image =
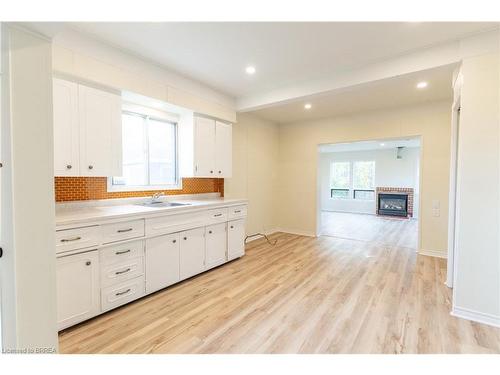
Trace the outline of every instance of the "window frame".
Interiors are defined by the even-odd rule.
[[[329,190],[330,194],[329,199],[336,200],[355,200],[359,201],[372,202],[376,200],[376,198],[374,195],[374,199],[370,200],[366,199],[356,198],[355,191],[369,191],[375,193],[375,185],[372,189],[359,189],[354,187],[354,164],[360,162],[373,162],[374,175],[374,179],[375,179],[376,167],[376,160],[366,160],[334,160],[330,162],[330,177],[329,179],[330,183]],[[345,163],[349,164],[349,185],[347,188],[343,188],[333,187],[331,184],[331,176],[333,168],[333,163]],[[332,196],[334,190],[341,190],[343,191],[348,190],[348,197],[344,198],[336,197]],[[374,180],[374,185],[376,184]]]
[[[147,121],[150,119],[156,121],[165,122],[174,125],[175,149],[175,184],[148,185],[121,185],[113,184],[113,179],[115,176],[107,178],[107,192],[123,192],[146,191],[173,190],[178,190],[182,189],[182,178],[180,177],[179,154],[179,125],[177,119],[168,115],[166,112],[164,116],[160,111],[152,110],[148,108],[142,108],[139,106],[126,106],[124,105],[122,109],[122,115],[125,114],[141,117],[147,122],[144,130],[146,137],[147,143],[145,151],[147,156],[147,173],[148,181],[150,181],[150,166],[149,143],[149,131]]]

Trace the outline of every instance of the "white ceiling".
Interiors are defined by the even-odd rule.
[[[440,100],[452,99],[452,75],[455,65],[449,65],[441,67],[400,76],[355,86],[321,95],[306,97],[299,100],[254,111],[252,113],[263,119],[283,124],[301,121],[307,121],[359,112],[411,105]],[[417,89],[416,84],[422,81],[428,82],[428,87],[424,89]],[[313,107],[309,110],[304,109],[304,103],[310,103]]]
[[[403,138],[405,139],[388,140],[366,141],[354,142],[350,143],[328,144],[318,146],[318,151],[321,153],[344,152],[359,151],[396,149],[398,147],[406,147],[413,148],[420,147],[420,138]]]
[[[392,23],[383,22],[373,23],[368,22],[282,23],[276,22],[266,23],[86,23],[85,22],[60,24],[58,31],[70,27],[155,62],[197,80],[234,97],[238,98],[300,83],[309,80],[322,78],[339,71],[386,59],[418,49],[457,39],[461,37],[497,27],[498,23],[423,23],[408,22]],[[245,75],[244,70],[248,64],[253,64],[258,72],[253,76]]]

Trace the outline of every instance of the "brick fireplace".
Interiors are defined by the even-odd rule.
[[[414,193],[413,188],[376,187],[376,211],[377,215],[385,216],[413,217]],[[383,207],[380,206],[382,202],[395,202],[394,204],[390,203],[382,203]]]

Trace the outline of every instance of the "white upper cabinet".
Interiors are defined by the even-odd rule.
[[[122,167],[121,159],[122,149],[121,144],[122,140],[121,135],[121,97],[114,94],[81,85],[78,86],[79,101],[80,141],[80,167],[81,175],[86,176],[120,176]]]
[[[215,140],[215,173],[217,177],[221,177],[226,178],[231,177],[232,173],[232,125],[230,124],[224,123],[217,121],[215,128],[216,135]]]
[[[214,120],[198,117],[195,118],[194,145],[195,172],[195,176],[206,177],[214,177],[216,165],[215,160],[216,134],[216,124]]]
[[[179,126],[180,156],[181,177],[207,177],[222,178],[231,177],[232,173],[232,125],[230,124],[199,116],[188,116],[187,119],[181,119]]]
[[[59,79],[54,79],[53,99],[54,113],[54,132],[55,176],[120,176],[122,172],[121,106],[121,97],[116,94]]]
[[[80,171],[79,166],[80,162],[79,157],[79,135],[78,112],[78,86],[76,83],[58,79],[54,79],[53,84],[53,113],[54,135],[54,167],[55,175],[60,176],[78,176]]]

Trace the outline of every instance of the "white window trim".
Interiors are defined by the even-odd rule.
[[[107,177],[107,192],[123,192],[146,191],[157,191],[178,190],[182,190],[182,177],[180,176],[179,159],[179,141],[178,118],[166,113],[146,107],[126,103],[122,107],[122,112],[131,112],[149,118],[172,123],[175,125],[176,155],[176,165],[175,169],[176,179],[176,184],[160,185],[113,185],[113,177]]]
[[[361,162],[374,162],[374,178],[376,171],[376,160],[367,160],[361,159],[363,160],[344,160],[334,161],[336,160],[330,162],[330,176],[329,180],[330,182],[329,195],[329,199],[339,201],[337,200],[345,201],[349,200],[358,201],[371,202],[375,202],[376,196],[373,200],[369,200],[355,199],[354,196],[354,190],[364,190],[362,189],[356,189],[354,186],[354,163]],[[350,163],[349,176],[349,188],[339,188],[331,186],[331,179],[332,167],[333,163]],[[340,190],[345,189],[349,190],[347,198],[331,197],[331,189],[338,189]],[[374,192],[376,190],[375,185],[373,188]]]

